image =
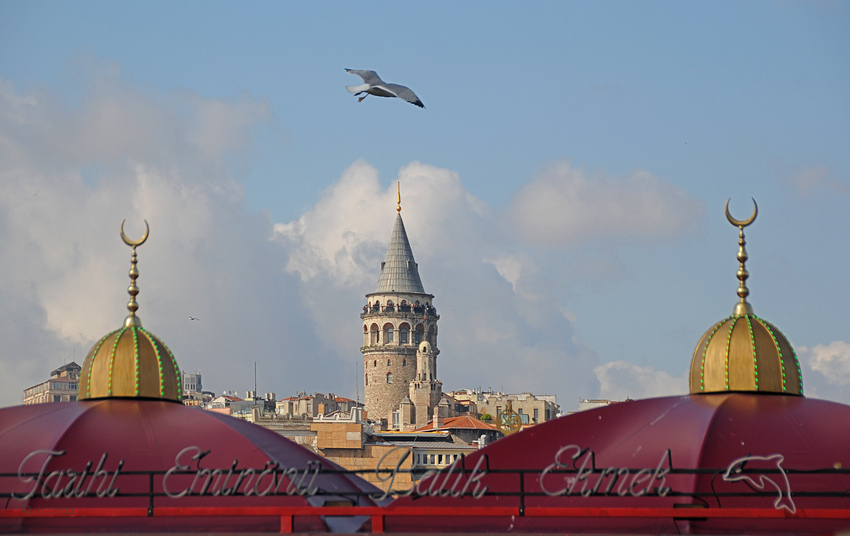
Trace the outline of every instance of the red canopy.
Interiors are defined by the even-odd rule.
[[[298,506],[376,505],[362,493],[380,491],[357,476],[338,474],[317,474],[321,470],[337,470],[341,468],[276,433],[238,419],[164,400],[104,399],[75,402],[0,408],[0,478],[0,488],[7,512],[18,509],[27,516],[0,516],[0,531],[91,531],[108,529],[116,531],[199,530],[280,530],[281,516],[222,517],[200,518],[147,516],[171,507]],[[362,519],[328,518],[327,524],[317,515],[297,518],[295,530],[356,530]],[[50,514],[100,507],[106,517],[110,508],[141,508],[142,518],[117,517],[51,518]]]
[[[470,507],[466,515],[419,518],[386,516],[386,530],[415,531],[427,526],[430,531],[651,533],[822,534],[850,529],[850,406],[796,396],[728,393],[660,398],[621,403],[568,416],[533,427],[494,443],[463,460],[465,475],[459,477],[460,467],[421,479],[411,495],[396,500],[391,506],[437,511],[432,506]]]

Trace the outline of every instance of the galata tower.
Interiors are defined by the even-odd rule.
[[[365,409],[370,420],[386,419],[392,423],[392,413],[409,393],[410,382],[416,378],[417,350],[421,342],[428,341],[436,375],[437,337],[438,331],[437,322],[440,318],[432,304],[434,296],[426,293],[423,287],[401,216],[401,199],[399,190],[397,215],[385,259],[382,263],[376,291],[366,295],[367,302],[362,311],[363,340]]]

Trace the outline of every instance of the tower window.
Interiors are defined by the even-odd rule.
[[[391,366],[391,361],[389,358],[387,361],[387,366]]]
[[[386,375],[387,380],[387,384],[392,384],[393,382],[393,378],[392,373],[387,373],[387,377]]]
[[[402,364],[403,367],[406,367],[406,359],[403,359]]]

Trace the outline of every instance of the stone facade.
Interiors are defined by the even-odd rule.
[[[412,419],[408,421],[402,417],[401,426],[409,425],[409,429],[416,429],[426,425],[432,418],[431,411],[434,411],[434,423],[437,418],[448,416],[448,411],[439,412],[435,411],[441,403],[442,395],[442,382],[437,379],[436,353],[428,340],[420,342],[416,357],[417,371],[415,379],[410,382],[409,397],[412,407]]]
[[[511,394],[489,391],[484,392],[468,389],[451,392],[451,396],[457,401],[467,401],[474,402],[480,415],[490,414],[495,420],[510,402],[512,407],[512,411],[519,414],[523,424],[539,424],[560,417],[561,411],[555,395],[535,395],[531,393]]]
[[[434,359],[439,352],[436,348],[438,315],[431,303],[433,296],[428,294],[398,293],[368,294],[369,301],[361,315],[363,326],[364,387],[367,416],[372,420],[387,419],[409,392],[409,383],[416,378],[417,360],[416,356],[419,343],[426,340],[430,343]]]
[[[23,405],[43,403],[62,402],[73,401],[77,400],[79,385],[81,367],[73,361],[51,372],[51,376],[49,380],[28,388],[23,391]]]
[[[321,453],[331,461],[350,470],[357,471],[358,475],[386,492],[391,482],[394,489],[399,490],[409,489],[414,484],[413,475],[409,472],[414,466],[414,457],[409,454],[410,448],[398,448],[395,444],[386,443],[384,444],[366,444],[360,449],[350,449],[330,448],[322,449]],[[379,475],[375,470],[381,462],[381,468],[394,468],[398,467],[399,471],[394,480],[390,480],[387,474]],[[406,456],[405,460],[399,466],[399,461]]]

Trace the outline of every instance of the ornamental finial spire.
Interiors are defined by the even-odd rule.
[[[123,228],[125,220],[122,221],[120,234],[123,241],[129,246],[133,248],[129,275],[131,279],[131,284],[128,289],[130,297],[127,307],[130,312],[126,318],[124,324],[125,328],[134,326],[141,327],[141,321],[135,314],[139,307],[136,301],[136,295],[140,292],[136,284],[136,279],[140,276],[137,267],[137,259],[136,248],[144,243],[147,239],[149,235],[149,226],[145,219],[146,231],[142,238],[137,240],[130,240],[125,234]]]
[[[736,305],[733,313],[735,316],[754,315],[753,307],[746,301],[749,291],[746,285],[746,279],[750,276],[745,267],[748,256],[745,247],[744,227],[753,223],[756,218],[758,211],[758,206],[753,198],[754,211],[749,219],[743,221],[734,219],[729,212],[728,206],[731,199],[727,199],[725,210],[726,216],[730,223],[739,228],[739,250],[737,256],[740,265],[737,274],[740,283],[737,292],[740,300]]]
[[[398,182],[397,206],[397,213],[400,214],[401,210],[401,205],[400,186],[400,182]]]

